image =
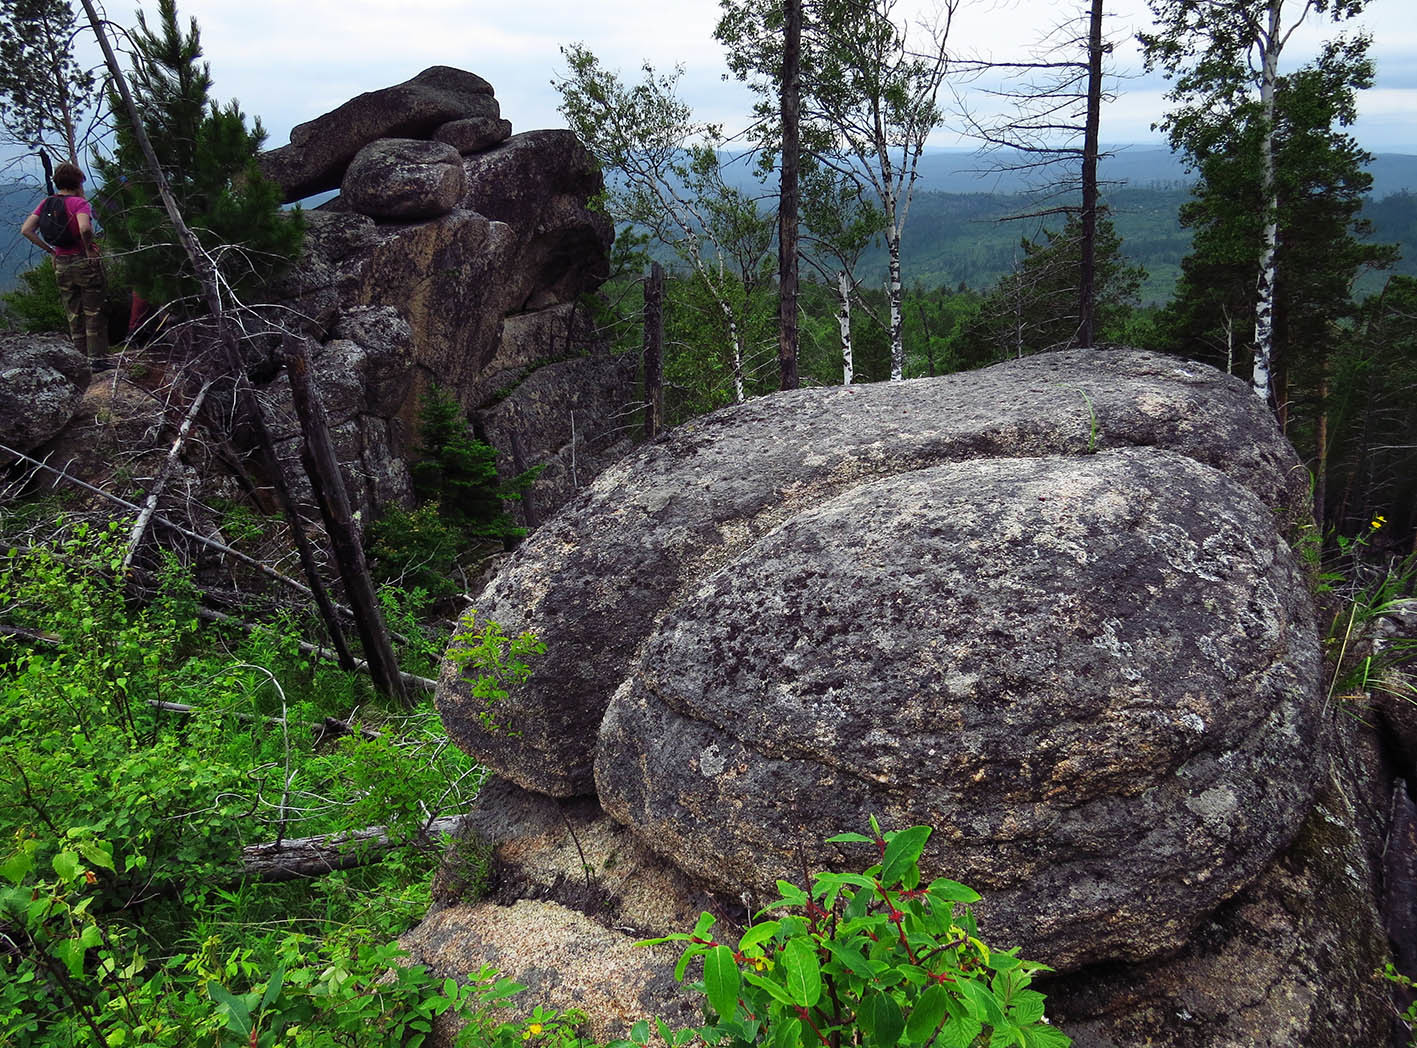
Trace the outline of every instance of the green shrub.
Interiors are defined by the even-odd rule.
[[[644,943],[687,942],[674,973],[683,980],[690,962],[700,957],[711,1022],[695,1030],[672,1032],[661,1023],[660,1036],[674,1048],[698,1039],[709,1045],[840,1048],[845,1045],[890,1048],[961,1048],[986,1043],[992,1048],[1065,1048],[1071,1040],[1046,1022],[1044,995],[1029,987],[1034,976],[1048,967],[1018,958],[1016,950],[993,950],[980,940],[969,905],[981,897],[966,886],[941,877],[924,886],[917,861],[932,830],[922,825],[883,835],[873,817],[871,837],[847,832],[830,840],[875,846],[881,860],[860,873],[818,873],[810,892],[778,880],[779,898],[768,904],[734,947],[713,937],[714,917],[704,912],[694,931]],[[641,1022],[625,1044],[643,1046],[649,1042],[649,1025]]]

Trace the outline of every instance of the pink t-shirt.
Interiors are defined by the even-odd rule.
[[[92,223],[92,210],[90,204],[84,197],[77,195],[63,196],[69,215],[69,228],[76,241],[69,247],[55,247],[55,255],[61,257],[72,257],[84,254],[84,246],[80,234],[76,216],[80,214],[88,214]],[[43,207],[43,200],[34,210],[33,215],[38,217]]]

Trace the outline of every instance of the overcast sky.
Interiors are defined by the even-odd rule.
[[[752,101],[743,86],[725,78],[724,54],[712,35],[719,11],[717,0],[293,0],[179,0],[179,16],[197,18],[217,100],[238,99],[247,113],[260,116],[268,132],[267,148],[285,144],[292,126],[326,112],[358,94],[399,83],[435,63],[462,67],[489,80],[514,131],[564,126],[551,78],[566,71],[558,48],[579,41],[628,80],[638,79],[642,61],[663,69],[684,65],[681,91],[700,119],[722,123],[730,132],[744,127]],[[1360,96],[1359,141],[1371,151],[1417,153],[1417,27],[1412,0],[1371,0],[1367,13],[1347,25],[1372,31],[1378,86]],[[1115,98],[1103,112],[1103,143],[1161,143],[1151,126],[1164,113],[1164,82],[1142,75],[1134,34],[1150,25],[1146,0],[1111,0],[1106,30],[1114,43]],[[1038,0],[961,0],[949,41],[954,54],[1003,60],[1019,58],[1060,19],[1080,11],[1082,0],[1070,4]],[[1313,17],[1286,50],[1284,69],[1294,68],[1335,30],[1332,24]],[[119,25],[134,25],[137,7],[108,0],[107,17]],[[941,148],[973,148],[953,131],[942,128],[930,142]],[[971,109],[987,109],[989,101],[977,88],[959,85]],[[900,10],[917,19],[934,0],[898,0]],[[155,18],[156,2],[144,5]]]
[[[633,78],[644,60],[660,67],[684,64],[683,92],[701,117],[741,128],[750,103],[739,84],[723,81],[723,54],[711,35],[719,12],[716,0],[351,0],[179,0],[179,14],[197,16],[219,99],[238,98],[248,113],[259,114],[270,134],[268,146],[284,144],[293,125],[328,111],[358,93],[401,82],[430,65],[445,64],[467,69],[488,79],[515,131],[563,125],[550,79],[564,69],[559,46],[582,41],[606,64]],[[1369,150],[1417,153],[1417,19],[1412,0],[1373,0],[1357,23],[1373,31],[1378,86],[1362,96],[1359,138]],[[1158,141],[1150,126],[1163,113],[1163,83],[1142,77],[1133,35],[1150,23],[1145,0],[1111,0],[1107,28],[1117,45],[1115,70],[1138,78],[1122,80],[1104,116],[1102,136],[1109,143]],[[1041,0],[962,0],[951,36],[951,46],[961,52],[1004,58],[1017,56],[1073,6]],[[1291,69],[1333,26],[1314,18],[1286,55]],[[132,13],[110,0],[107,13],[118,22],[132,22]],[[932,144],[960,146],[956,136],[942,130]],[[921,8],[930,0],[900,0],[901,11]]]

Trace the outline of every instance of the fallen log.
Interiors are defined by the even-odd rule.
[[[272,882],[318,877],[334,871],[364,865],[378,860],[381,855],[408,842],[391,838],[386,827],[377,826],[344,833],[278,841],[248,846],[242,849],[242,875]],[[459,815],[435,819],[424,826],[417,840],[422,844],[434,844],[440,835],[453,832],[463,817]]]

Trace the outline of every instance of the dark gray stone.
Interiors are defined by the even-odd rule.
[[[376,219],[404,221],[433,218],[446,214],[455,207],[464,190],[464,173],[459,152],[445,143],[410,139],[386,138],[367,145],[359,151],[345,173],[342,185],[342,196],[354,211]]]
[[[80,405],[91,378],[89,362],[64,335],[32,335],[0,334],[0,443],[26,455],[58,434],[74,416]],[[16,461],[16,457],[0,450],[0,466]]]
[[[871,855],[821,843],[842,830],[863,830],[869,812],[891,827],[934,826],[924,862],[928,873],[965,881],[986,896],[976,910],[989,937],[1062,970],[1103,959],[1151,957],[1180,947],[1198,921],[1254,878],[1293,837],[1313,801],[1319,670],[1313,613],[1296,560],[1275,532],[1272,511],[1220,472],[1165,449],[1119,449],[1083,456],[978,460],[931,467],[863,484],[799,512],[721,566],[657,622],[610,704],[600,731],[595,781],[604,808],[688,872],[723,891],[765,891],[802,868],[860,868]]]
[[[506,140],[511,134],[512,127],[508,120],[489,117],[476,117],[448,122],[440,127],[432,134],[435,140],[450,144],[462,154],[481,152]]]
[[[263,173],[282,188],[287,202],[339,187],[348,165],[363,147],[382,138],[426,138],[445,123],[466,118],[497,118],[501,115],[490,83],[475,74],[446,66],[432,66],[405,83],[360,95],[328,113],[293,128],[289,145],[265,152],[260,158]]]
[[[703,579],[749,550],[763,535],[793,516],[874,479],[956,461],[1073,455],[1137,446],[1165,447],[1229,476],[1282,521],[1307,503],[1307,485],[1294,453],[1244,384],[1202,366],[1137,352],[1078,351],[1041,356],[942,379],[788,392],[752,401],[686,424],[608,471],[565,512],[534,534],[478,602],[479,611],[513,631],[532,629],[550,646],[544,662],[557,670],[539,674],[498,712],[519,734],[514,738],[484,731],[462,685],[447,677],[437,701],[458,744],[527,788],[562,796],[593,792],[595,737],[606,709],[661,614],[690,598]]]

